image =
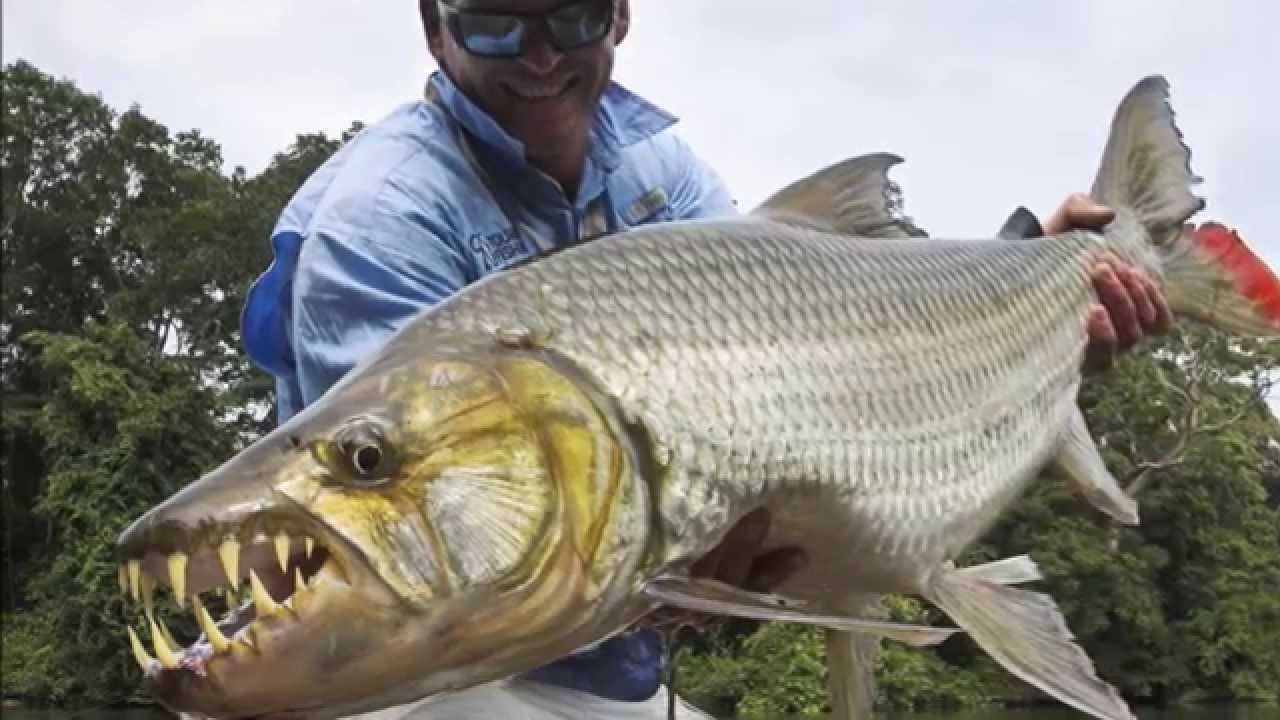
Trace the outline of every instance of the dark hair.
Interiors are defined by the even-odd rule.
[[[436,0],[419,0],[419,6],[420,14],[424,30],[428,35],[439,31],[440,27],[440,21],[439,10]]]

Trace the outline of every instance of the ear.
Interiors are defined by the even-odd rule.
[[[438,64],[442,63],[442,57],[445,40],[443,36],[444,32],[442,21],[436,6],[436,0],[419,0],[420,15],[427,44],[430,54],[434,57]]]
[[[444,41],[443,34],[437,25],[434,31],[427,31],[426,36],[428,49],[430,53],[436,61],[437,64],[442,66],[444,61],[443,55],[444,47]]]
[[[630,22],[629,0],[617,0],[615,14],[614,44],[617,45],[621,43],[628,33]]]

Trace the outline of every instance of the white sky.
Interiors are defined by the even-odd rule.
[[[1280,4],[1270,0],[1179,1],[1175,0],[963,0],[868,2],[856,0],[633,0],[633,32],[619,50],[617,79],[681,116],[681,134],[723,174],[745,208],[801,175],[850,155],[887,150],[907,158],[894,172],[905,192],[906,210],[935,236],[989,235],[1020,202],[1044,216],[1067,192],[1089,188],[1115,103],[1143,74],[1164,73],[1173,85],[1173,103],[1210,205],[1205,215],[1231,223],[1274,264],[1280,268],[1280,134],[1275,113],[1280,107]],[[222,144],[229,168],[239,163],[255,173],[302,131],[337,133],[357,119],[372,123],[399,103],[416,98],[432,64],[422,40],[414,0],[225,0],[191,3],[151,0],[10,0],[4,3],[4,62],[25,58],[47,72],[71,79],[122,111],[133,103],[174,131],[196,127]]]

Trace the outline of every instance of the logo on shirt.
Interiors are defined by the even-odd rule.
[[[523,242],[513,227],[490,233],[481,233],[473,234],[469,239],[469,246],[474,255],[482,264],[485,272],[493,271],[524,257],[528,254]]]

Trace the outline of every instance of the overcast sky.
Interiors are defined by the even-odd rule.
[[[723,175],[747,208],[795,178],[850,155],[887,149],[907,159],[894,173],[904,189],[907,212],[936,236],[988,235],[1017,203],[1044,215],[1069,191],[1089,189],[1115,103],[1141,76],[1160,72],[1172,82],[1173,100],[1210,208],[1205,214],[1232,224],[1276,266],[1280,263],[1280,133],[1277,129],[1280,5],[1272,0],[1205,2],[1146,0],[863,2],[856,0],[633,0],[633,31],[619,50],[617,79],[682,117],[681,132]],[[416,98],[433,64],[424,46],[414,0],[224,0],[190,3],[155,0],[10,0],[4,3],[4,60],[27,59],[49,73],[73,80],[121,110],[133,102],[172,130],[196,127],[222,144],[227,163],[258,171],[300,132],[339,132],[355,120],[374,122],[398,104]]]

